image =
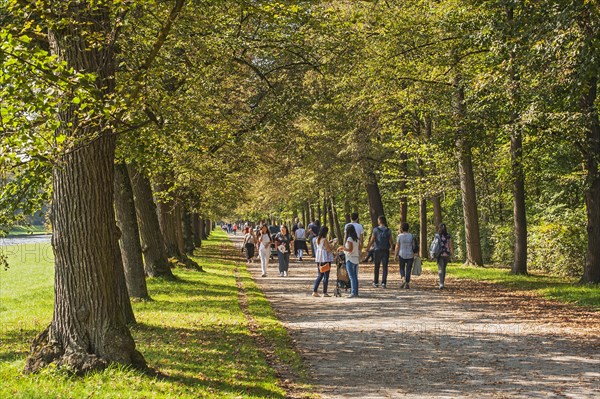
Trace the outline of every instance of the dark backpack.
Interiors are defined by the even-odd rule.
[[[390,248],[390,244],[391,230],[388,228],[382,229],[381,227],[377,227],[378,232],[375,236],[375,245],[376,249],[388,249]]]

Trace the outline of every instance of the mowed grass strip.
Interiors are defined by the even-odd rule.
[[[531,291],[543,298],[555,300],[565,303],[588,307],[600,310],[600,285],[586,284],[577,284],[577,279],[538,274],[534,272],[529,275],[512,275],[509,268],[479,267],[465,266],[456,263],[448,264],[447,276],[459,279],[466,279],[489,282],[516,290]],[[423,262],[424,268],[430,272],[437,274],[437,265],[433,262]]]
[[[148,279],[148,287],[153,301],[133,303],[138,324],[131,329],[136,342],[151,367],[159,371],[160,377],[149,376],[123,367],[113,366],[107,370],[82,377],[75,377],[64,371],[49,368],[36,375],[21,375],[31,339],[51,321],[53,298],[53,266],[48,244],[36,245],[44,256],[35,257],[31,248],[25,252],[31,252],[27,258],[23,258],[23,250],[13,246],[4,248],[9,255],[10,269],[0,271],[0,380],[0,397],[23,398],[78,398],[89,397],[112,398],[284,398],[286,393],[278,386],[274,370],[269,366],[249,331],[246,319],[238,303],[238,291],[233,271],[237,262],[221,260],[223,245],[231,245],[222,232],[216,231],[211,238],[204,241],[201,256],[194,258],[204,267],[205,273],[180,269],[173,270],[179,279],[170,282],[157,279]],[[289,345],[287,334],[275,317],[268,303],[252,282],[244,268],[244,277],[253,314],[265,334],[274,336],[278,355],[300,361]]]

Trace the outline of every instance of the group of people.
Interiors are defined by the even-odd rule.
[[[322,296],[329,297],[328,286],[331,266],[334,261],[334,254],[337,250],[345,254],[345,267],[350,280],[351,292],[347,297],[354,298],[359,296],[358,270],[364,241],[364,227],[358,222],[358,213],[353,213],[351,217],[352,221],[344,226],[344,240],[336,248],[337,239],[327,240],[329,229],[325,226],[321,226],[317,219],[305,228],[296,218],[291,233],[285,225],[279,227],[274,234],[266,223],[260,222],[255,230],[247,224],[244,227],[245,236],[242,250],[246,252],[247,261],[251,264],[257,250],[261,265],[262,278],[267,276],[267,268],[271,255],[271,244],[274,243],[279,265],[279,276],[288,277],[290,257],[292,250],[296,258],[301,262],[308,253],[308,242],[317,267],[317,277],[314,283],[312,295],[316,297],[320,296],[318,291],[322,282]],[[372,257],[374,265],[373,287],[386,288],[390,255],[390,251],[394,249],[394,259],[399,261],[401,280],[401,288],[409,289],[414,261],[420,251],[417,237],[409,232],[409,223],[403,223],[395,240],[384,216],[380,216],[376,227],[372,230],[367,246],[367,257],[365,261]],[[430,253],[437,261],[440,290],[444,288],[447,264],[454,251],[452,238],[448,233],[446,225],[443,223],[438,226],[432,247],[436,245],[435,253]],[[381,270],[381,285],[379,279]]]

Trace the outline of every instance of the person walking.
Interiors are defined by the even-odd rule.
[[[289,264],[292,238],[285,225],[280,226],[280,232],[276,234],[274,239],[279,263],[279,273],[280,277],[286,277],[289,269]]]
[[[237,235],[237,223],[234,223],[232,227],[233,233],[235,235]]]
[[[303,225],[300,221],[296,230],[294,234],[295,238],[294,243],[294,250],[299,261],[302,262],[303,258],[304,251],[307,251],[306,236],[306,231],[303,227]]]
[[[322,280],[323,282],[323,297],[327,297],[331,296],[327,292],[328,288],[328,284],[331,266],[330,254],[332,251],[329,241],[327,240],[328,228],[324,225],[320,230],[318,236],[314,238],[316,251],[315,254],[315,261],[317,265],[318,276],[314,284],[312,296],[317,297],[319,296],[318,291],[319,286]]]
[[[358,297],[358,268],[360,259],[359,246],[359,238],[353,224],[347,224],[345,228],[345,233],[346,239],[343,246],[338,249],[343,250],[345,254],[346,262],[345,266],[349,276],[351,284],[351,293],[348,298]]]
[[[405,222],[401,226],[401,231],[397,238],[394,259],[399,259],[400,270],[400,274],[403,281],[400,288],[410,289],[410,284],[412,268],[415,256],[418,254],[419,248],[414,235],[409,232],[409,224]]]
[[[247,263],[252,263],[253,257],[254,257],[256,242],[256,238],[252,229],[250,228],[246,228],[246,233],[244,237],[243,248],[244,248],[246,253]]]
[[[391,231],[387,226],[387,221],[384,215],[378,217],[378,226],[373,229],[369,243],[368,248],[374,245],[374,274],[373,287],[379,287],[379,274],[380,266],[382,269],[382,282],[381,287],[386,289],[390,250],[393,246],[393,240],[391,235]]]
[[[269,262],[271,249],[270,247],[272,239],[267,225],[262,225],[257,242],[258,242],[259,246],[259,254],[261,265],[262,277],[267,277],[267,267]]]
[[[445,224],[441,223],[438,227],[436,236],[439,237],[440,242],[441,246],[441,250],[440,254],[437,258],[438,271],[439,281],[439,289],[444,289],[445,285],[445,280],[447,265],[450,259],[454,254],[453,244],[451,235],[447,233],[447,228]]]
[[[313,243],[317,237],[320,231],[320,222],[318,219],[313,222],[309,224],[308,228],[311,232],[312,239],[311,240],[311,247],[313,256],[316,256],[316,249]]]

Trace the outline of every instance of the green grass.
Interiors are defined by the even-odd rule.
[[[204,241],[201,256],[194,259],[204,267],[205,273],[176,269],[177,281],[148,280],[148,288],[153,301],[133,303],[138,324],[132,328],[132,334],[150,366],[160,371],[164,377],[156,378],[126,368],[114,366],[104,371],[77,378],[61,370],[49,368],[39,374],[25,376],[21,373],[31,339],[51,321],[53,301],[53,266],[51,256],[25,257],[22,250],[33,252],[32,248],[16,249],[23,246],[9,247],[9,271],[0,270],[0,381],[0,397],[23,398],[80,398],[89,397],[112,398],[284,398],[286,393],[279,386],[274,370],[268,364],[250,333],[247,320],[239,305],[234,267],[238,267],[241,280],[247,293],[249,310],[259,326],[259,332],[274,346],[276,354],[290,367],[300,373],[302,366],[299,356],[292,348],[289,337],[261,292],[252,280],[243,265],[220,259],[221,246],[225,238],[223,233],[216,231],[211,239]],[[43,243],[38,250],[44,252],[50,247]]]
[[[47,234],[51,232],[44,226],[34,225],[28,226],[13,226],[10,230],[8,235],[11,236],[36,235],[37,234]]]
[[[577,284],[577,280],[560,277],[537,274],[523,275],[512,275],[509,269],[504,268],[480,267],[471,267],[458,264],[449,264],[447,270],[448,276],[461,279],[469,279],[489,282],[511,288],[511,289],[532,291],[544,298],[556,300],[581,306],[588,306],[600,310],[600,285],[583,285]],[[431,262],[424,262],[424,268],[437,274],[437,267],[435,263]]]

